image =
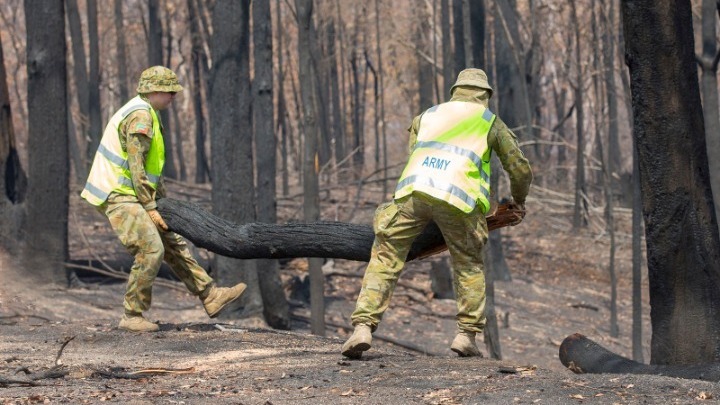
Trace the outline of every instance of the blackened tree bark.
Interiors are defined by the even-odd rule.
[[[381,35],[380,22],[380,0],[375,0],[376,22],[376,43],[378,64],[379,96],[379,120],[378,124],[380,128],[382,148],[383,163],[383,167],[385,170],[385,174],[383,182],[383,196],[387,196],[388,192],[387,167],[388,167],[387,146],[387,137],[385,121],[384,84],[384,75],[382,59]]]
[[[711,191],[700,95],[693,43],[693,31],[690,1],[658,2],[647,0],[624,0],[622,6],[627,64],[630,70],[634,125],[633,136],[637,143],[647,245],[652,331],[651,364],[682,364],[720,361],[720,240]]]
[[[423,111],[434,105],[433,92],[433,67],[423,55],[417,54],[418,68],[418,83],[419,105],[416,111]],[[416,28],[413,34],[415,45],[418,51],[430,56],[431,43],[427,35],[431,28],[427,11],[423,5],[412,9],[416,11],[414,18],[417,20]]]
[[[27,179],[21,164],[16,146],[13,122],[2,46],[0,41],[0,221],[3,225],[0,230],[0,244],[10,251],[14,250],[22,218],[21,210],[27,188]]]
[[[633,165],[632,180],[633,184],[632,213],[632,321],[632,356],[633,360],[644,363],[642,331],[642,270],[641,266],[642,262],[642,250],[641,246],[642,238],[642,215],[641,186],[639,178],[639,164],[638,160],[636,143],[633,139]]]
[[[278,98],[277,103],[278,107],[277,116],[277,128],[281,135],[281,149],[282,187],[282,195],[286,197],[289,193],[289,172],[288,155],[289,139],[286,122],[287,107],[285,98],[284,83],[285,78],[283,46],[284,45],[283,34],[283,25],[281,22],[281,0],[277,0],[275,5],[276,15],[277,39],[278,75],[277,86],[278,90],[277,92]]]
[[[124,103],[129,99],[127,65],[125,33],[124,31],[123,0],[114,0],[114,23],[116,38],[116,64],[118,71],[118,76],[117,80],[119,89],[120,103]]]
[[[300,80],[305,133],[304,177],[304,218],[306,222],[316,221],[320,218],[319,201],[317,142],[318,132],[316,119],[314,83],[316,73],[313,69],[311,57],[312,42],[312,30],[313,0],[295,0],[298,22],[299,81]],[[325,332],[324,307],[324,276],[321,269],[322,259],[316,258],[308,258],[311,290],[311,329],[313,334],[324,336]]]
[[[95,151],[99,145],[102,134],[101,102],[99,89],[100,83],[100,63],[98,31],[97,0],[87,0],[87,14],[88,28],[89,50],[88,95],[89,133],[90,142],[89,146],[90,150]]]
[[[622,152],[619,142],[618,117],[618,96],[615,83],[616,55],[615,45],[616,37],[615,28],[616,0],[610,0],[606,10],[602,13],[604,25],[603,45],[604,71],[605,86],[607,90],[607,110],[609,126],[608,141],[608,169],[612,175],[610,180],[621,170],[622,156]]]
[[[449,0],[441,0],[441,13],[442,51],[443,73],[442,71],[443,81],[442,93],[440,99],[445,100],[449,100],[449,91],[454,81],[453,69],[454,63],[452,55],[452,46],[450,20],[450,13]]]
[[[148,5],[148,28],[147,32],[148,36],[148,62],[150,66],[164,65],[162,42],[164,33],[160,13],[160,0],[149,0]],[[160,111],[160,118],[163,125],[163,129],[165,149],[165,164],[163,168],[163,175],[169,178],[177,179],[177,172],[174,161],[172,133],[170,128],[169,109]]]
[[[511,127],[516,125],[519,120],[517,111],[521,111],[520,91],[518,86],[519,80],[516,73],[516,65],[513,61],[511,44],[507,35],[507,31],[504,27],[509,24],[497,16],[494,21],[495,33],[494,37],[496,82],[494,88],[494,98],[498,100],[498,113],[502,120]],[[498,232],[489,235],[487,248],[490,252],[487,256],[487,264],[488,272],[493,272],[493,280],[508,281],[512,279],[505,257],[501,234]],[[491,188],[497,191],[499,186],[499,174],[503,171],[497,159],[492,159]],[[484,19],[471,22],[473,28],[470,33],[485,32],[485,29],[477,26],[486,24]],[[484,42],[484,38],[478,37],[472,37],[472,46],[468,48],[473,50],[472,55],[474,61],[482,55],[475,55],[477,48],[473,45],[479,41]],[[482,7],[481,2],[474,1],[470,3],[473,8]],[[498,195],[494,194],[492,198],[497,200]]]
[[[456,77],[459,72],[467,67],[466,63],[464,37],[464,28],[463,7],[462,9],[463,0],[453,0],[452,8],[453,16],[453,33],[454,43],[453,52],[455,63],[453,72],[453,76]]]
[[[28,146],[30,153],[28,169],[29,183],[25,232],[25,248],[23,256],[26,266],[40,282],[60,282],[66,277],[62,265],[68,258],[68,216],[69,176],[66,90],[67,80],[66,73],[65,15],[63,3],[40,0],[26,0],[24,4],[27,32],[27,47],[26,51],[28,86],[28,111],[30,116]]]
[[[254,221],[255,207],[252,143],[252,132],[246,129],[252,127],[250,108],[251,103],[249,69],[249,1],[222,0],[216,2],[213,14],[213,35],[212,48],[213,66],[210,83],[210,104],[212,163],[212,204],[214,214],[231,221],[241,223]],[[213,265],[220,283],[229,284],[242,281],[249,285],[241,300],[245,308],[243,315],[258,316],[262,313],[262,303],[256,269],[255,261],[240,261],[216,256]],[[226,317],[235,317],[239,315],[236,311],[226,311]]]
[[[472,51],[472,57],[473,67],[484,68],[485,64],[485,7],[484,0],[471,0],[469,3],[469,10],[471,23],[469,29],[472,40],[471,46],[469,47]]]
[[[597,87],[604,88],[607,99],[608,123],[608,138],[607,157],[603,156],[603,146],[600,144],[601,160],[603,167],[603,182],[606,205],[606,226],[610,239],[609,271],[611,288],[610,309],[610,336],[617,338],[619,334],[617,300],[617,277],[615,265],[615,255],[617,249],[613,208],[614,204],[614,180],[616,169],[619,165],[618,127],[617,120],[617,107],[614,78],[614,42],[612,37],[614,6],[611,0],[609,9],[610,21],[605,16],[602,4],[598,4],[600,8],[600,17],[603,23],[603,64],[605,69],[604,85]],[[596,136],[601,140],[601,136],[599,132]]]
[[[209,170],[207,157],[205,152],[206,138],[206,125],[205,116],[203,110],[204,100],[202,90],[206,81],[207,54],[203,45],[203,40],[200,30],[200,22],[199,11],[194,0],[187,0],[188,15],[191,39],[191,57],[192,83],[190,87],[190,92],[192,96],[195,119],[195,137],[196,149],[195,156],[196,168],[195,183],[205,183],[209,177]]]
[[[84,141],[91,139],[89,135],[89,79],[87,71],[85,46],[83,40],[82,25],[78,7],[77,0],[66,0],[68,20],[72,43],[73,65],[73,71],[78,104],[80,115],[79,121],[75,127],[80,133],[80,139]],[[85,163],[85,168],[80,169],[86,174],[92,162],[97,149],[97,145],[93,148],[92,140],[86,144]]]
[[[586,193],[584,149],[585,149],[584,128],[584,80],[581,51],[580,28],[578,17],[577,8],[574,1],[570,1],[571,10],[570,15],[575,32],[575,54],[576,82],[574,86],[574,95],[576,106],[576,141],[577,143],[576,156],[575,200],[574,205],[573,228],[579,228],[587,225],[587,204],[585,198]]]
[[[273,223],[277,221],[276,206],[276,141],[274,129],[272,42],[272,29],[270,4],[266,1],[254,1],[252,6],[254,57],[253,107],[256,151],[258,157],[256,161],[257,169],[257,219],[262,222]],[[277,260],[259,260],[257,264],[259,283],[263,302],[265,319],[271,327],[283,329],[290,329],[289,307],[279,275]]]
[[[314,72],[317,72],[314,83],[316,94],[315,98],[317,103],[316,106],[317,113],[319,134],[318,145],[318,161],[321,166],[325,166],[330,160],[332,156],[332,152],[330,130],[330,123],[328,106],[329,100],[329,89],[330,85],[327,81],[329,76],[329,57],[327,53],[327,46],[323,45],[327,41],[326,37],[319,35],[327,33],[323,27],[324,23],[321,18],[320,26],[316,29],[315,24],[311,24],[311,32],[312,38],[310,42],[312,47],[311,53],[316,56],[312,60]]]
[[[338,68],[338,54],[336,50],[336,36],[335,21],[328,21],[326,37],[328,42],[329,70],[330,92],[330,102],[332,110],[332,129],[331,133],[334,140],[334,151],[336,166],[336,170],[347,167],[347,162],[343,161],[347,154],[346,147],[346,139],[344,115],[341,105],[341,101],[343,96],[340,92],[340,88]]]

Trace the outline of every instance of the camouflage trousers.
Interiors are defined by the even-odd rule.
[[[175,233],[159,230],[153,222],[142,205],[137,202],[127,201],[114,202],[110,201],[100,208],[108,218],[113,229],[119,238],[121,242],[134,257],[134,262],[131,268],[124,300],[124,308],[126,313],[140,314],[150,308],[152,297],[152,285],[157,275],[163,260],[167,262],[175,274],[186,286],[191,293],[199,295],[207,288],[213,284],[213,280],[193,257],[184,239]]]
[[[352,318],[353,326],[362,323],[369,324],[375,331],[389,305],[391,297],[411,246],[414,240],[431,220],[437,224],[443,235],[451,255],[458,312],[456,317],[459,330],[478,332],[482,332],[486,322],[484,311],[486,298],[483,256],[483,247],[487,241],[488,233],[486,220],[479,208],[468,214],[444,202],[417,192],[405,198],[381,205],[376,211],[373,224],[375,235],[370,261],[366,269],[361,289]]]

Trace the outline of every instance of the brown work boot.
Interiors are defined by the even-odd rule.
[[[473,356],[483,357],[477,346],[475,341],[475,337],[476,333],[469,331],[459,331],[456,336],[451,345],[451,350],[457,353],[461,357],[475,357]]]
[[[121,319],[118,325],[119,329],[135,332],[155,332],[159,330],[158,325],[145,319],[141,314],[133,315],[135,314],[124,314]]]
[[[352,359],[357,359],[361,358],[363,352],[368,350],[371,348],[372,334],[371,326],[366,324],[357,324],[352,335],[344,344],[341,351],[342,355]]]
[[[213,284],[210,290],[204,298],[201,297],[205,310],[209,317],[213,318],[217,317],[226,306],[240,297],[247,287],[245,283],[240,283],[232,287],[217,287]]]

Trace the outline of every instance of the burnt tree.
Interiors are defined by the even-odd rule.
[[[646,231],[652,329],[651,364],[686,364],[720,360],[720,242],[711,189],[697,70],[695,62],[691,5],[689,0],[668,3],[645,0],[625,0],[622,4],[627,64],[630,70],[634,129],[633,134],[637,147]]]
[[[23,254],[24,264],[40,282],[59,282],[66,277],[62,264],[68,260],[68,210],[69,182],[67,105],[66,100],[67,83],[66,68],[65,19],[63,2],[48,2],[41,0],[26,0],[24,4],[27,29],[27,42],[28,114],[34,118],[29,121],[28,149],[33,152],[29,155],[28,174],[27,216],[24,229],[25,249]]]

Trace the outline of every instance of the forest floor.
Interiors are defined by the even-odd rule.
[[[713,402],[720,398],[720,383],[641,375],[575,375],[558,361],[558,347],[565,337],[578,331],[620,355],[631,356],[631,246],[629,209],[617,209],[618,338],[609,337],[610,285],[608,271],[609,244],[600,209],[591,209],[589,227],[573,232],[569,197],[536,188],[527,204],[529,213],[522,225],[504,230],[502,236],[512,281],[495,283],[496,306],[500,327],[502,360],[457,357],[448,349],[455,332],[455,301],[433,299],[428,274],[431,261],[441,259],[446,253],[408,264],[371,349],[358,362],[345,359],[339,353],[342,342],[349,336],[350,317],[364,268],[362,263],[337,260],[326,262],[326,337],[309,334],[309,304],[292,299],[293,322],[291,331],[270,330],[244,321],[208,320],[196,299],[180,289],[156,285],[149,318],[159,322],[159,334],[135,334],[117,330],[124,288],[123,280],[83,275],[84,288],[30,285],[24,271],[6,251],[0,257],[0,404],[31,403],[83,403],[182,404],[227,403],[235,404],[334,403],[391,404],[410,403],[446,404],[473,403],[511,404],[534,403],[547,404],[682,403]],[[72,201],[70,218],[71,256],[74,262],[100,258],[110,264],[129,259],[102,217],[79,201]],[[360,197],[347,190],[323,193],[323,219],[369,223],[380,196],[366,189]],[[306,276],[306,261],[298,259],[282,264],[281,275],[290,290],[290,279]],[[206,202],[207,188],[173,185],[171,196]],[[644,359],[648,362],[650,336],[646,273],[644,277],[643,316]],[[279,201],[282,220],[297,220],[302,208],[290,197]],[[209,253],[198,250],[200,261],[207,264]]]

